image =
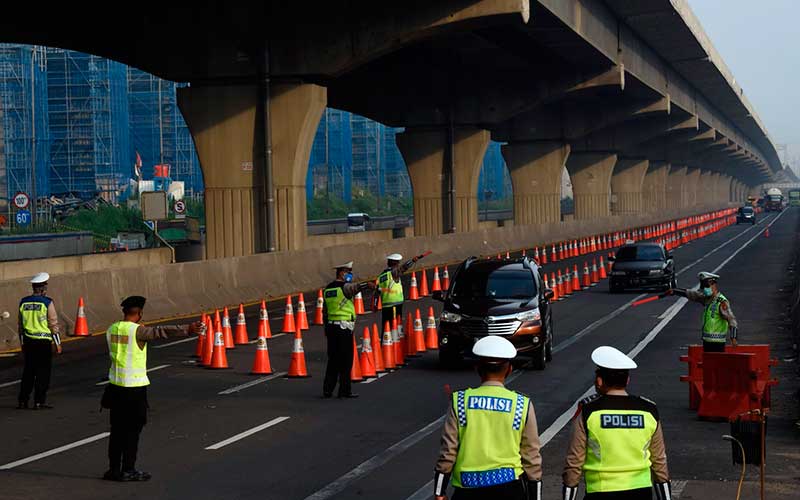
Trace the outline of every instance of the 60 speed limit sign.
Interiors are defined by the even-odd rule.
[[[23,192],[17,192],[14,196],[13,201],[14,205],[19,209],[25,209],[29,206],[30,200],[29,196]]]

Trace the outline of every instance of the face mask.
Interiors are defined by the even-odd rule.
[[[352,282],[353,276],[353,274],[351,273],[346,273],[344,276],[344,281],[348,283]]]
[[[712,296],[713,293],[711,288],[707,287],[702,289],[702,292],[704,296],[708,297]]]

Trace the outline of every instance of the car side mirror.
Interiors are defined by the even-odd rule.
[[[446,298],[447,292],[445,291],[434,291],[432,294],[432,298],[437,301],[444,302]]]
[[[544,297],[546,300],[550,300],[553,299],[554,295],[554,291],[551,289],[546,289],[544,292]]]

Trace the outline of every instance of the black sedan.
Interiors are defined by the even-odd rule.
[[[676,286],[675,266],[671,253],[667,252],[661,245],[654,243],[630,243],[620,248],[612,259],[613,264],[609,281],[609,290],[612,294],[629,288],[644,289],[656,288],[661,289],[668,289]]]
[[[749,223],[754,226],[756,222],[756,217],[754,208],[749,206],[745,206],[739,208],[737,215],[737,225],[741,223]]]

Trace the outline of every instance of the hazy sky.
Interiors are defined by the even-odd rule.
[[[800,61],[797,56],[800,45],[799,27],[800,1],[796,0],[689,0],[689,4],[747,96],[765,125],[775,143],[786,143],[795,145],[790,150],[790,156],[800,155],[800,121],[797,113],[800,108],[798,89],[800,85]]]

